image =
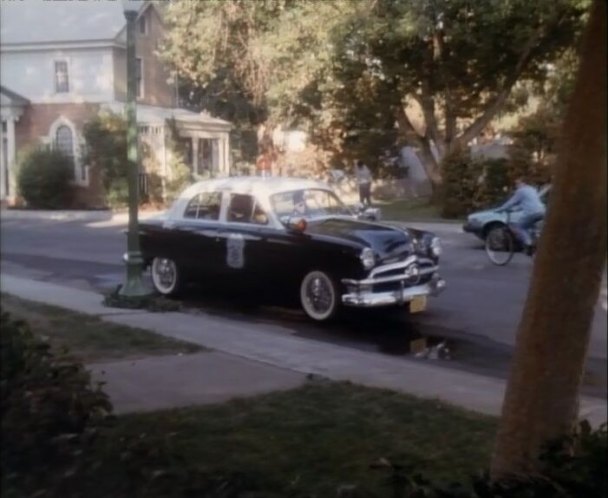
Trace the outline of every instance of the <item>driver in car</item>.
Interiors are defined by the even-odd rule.
[[[300,191],[294,192],[293,204],[294,202],[294,215],[301,216],[305,216],[307,213],[307,209],[306,202],[304,198],[304,193]]]

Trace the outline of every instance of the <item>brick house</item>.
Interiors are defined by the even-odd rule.
[[[73,159],[77,205],[94,207],[102,204],[100,174],[83,161],[84,145],[82,130],[85,122],[103,110],[123,113],[126,97],[126,23],[121,2],[117,0],[64,2],[51,2],[43,0],[24,0],[17,2],[2,2],[0,6],[0,88],[2,125],[0,129],[0,200],[14,202],[16,194],[15,169],[20,150],[30,145],[44,143],[60,149]],[[171,177],[169,152],[167,146],[171,126],[175,128],[186,152],[187,161],[194,174],[228,175],[230,166],[229,137],[230,123],[210,116],[178,108],[177,85],[155,53],[164,33],[161,5],[143,1],[137,21],[136,50],[138,69],[137,116],[140,141],[146,141],[156,157],[160,176],[166,179]]]

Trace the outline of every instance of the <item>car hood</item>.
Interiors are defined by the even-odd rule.
[[[483,223],[494,221],[498,221],[506,223],[507,217],[505,213],[497,213],[495,210],[489,209],[488,210],[478,211],[473,213],[468,216],[468,221],[475,221]],[[511,217],[516,216],[516,213],[513,213]]]
[[[350,246],[367,247],[372,249],[380,261],[408,255],[413,252],[412,243],[412,235],[405,230],[381,224],[346,218],[331,218],[327,219],[310,221],[305,233],[312,236],[335,241],[347,242]]]

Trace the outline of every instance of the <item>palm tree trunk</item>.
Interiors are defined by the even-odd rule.
[[[583,43],[578,77],[563,130],[552,195],[552,203],[547,217],[517,338],[515,355],[503,406],[502,416],[491,467],[493,479],[535,471],[537,467],[537,456],[543,444],[553,438],[568,432],[577,418],[579,389],[584,368],[592,318],[598,297],[607,248],[606,229],[607,188],[606,159],[606,89],[606,0],[595,0]]]

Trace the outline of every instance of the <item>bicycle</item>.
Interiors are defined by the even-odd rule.
[[[490,261],[497,266],[503,266],[509,263],[516,252],[520,252],[522,249],[521,244],[511,224],[511,211],[507,211],[507,216],[506,225],[494,228],[489,232],[485,240],[485,251]],[[534,226],[529,229],[532,241],[532,250],[534,255],[540,234],[541,226],[541,222],[537,222]]]

